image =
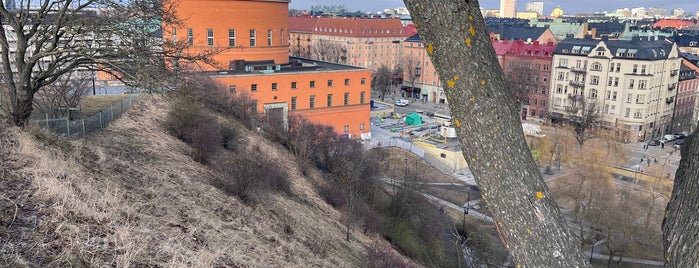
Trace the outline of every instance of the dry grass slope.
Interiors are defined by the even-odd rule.
[[[289,196],[273,195],[257,206],[251,207],[211,186],[210,182],[224,175],[194,161],[189,157],[190,147],[168,134],[163,125],[169,106],[162,98],[149,96],[104,130],[90,136],[76,140],[68,140],[35,130],[30,134],[8,126],[0,129],[0,266],[54,267],[59,266],[79,267],[132,266],[181,267],[354,267],[365,265],[365,246],[375,243],[388,244],[382,238],[365,236],[359,232],[353,233],[353,242],[345,242],[340,213],[325,203],[316,193],[310,181],[321,179],[317,173],[308,178],[302,176],[291,155],[254,133],[246,133],[241,150],[256,150],[278,162],[288,172],[293,194]]]

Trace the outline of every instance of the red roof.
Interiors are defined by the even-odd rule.
[[[517,40],[512,42],[506,40],[504,41],[493,41],[492,44],[498,56],[508,55],[512,55],[534,57],[544,57],[551,58],[555,51],[556,45],[552,42],[541,44],[536,41],[532,43],[525,43],[521,40]]]
[[[414,24],[408,24],[403,28],[404,30],[404,32],[408,37],[418,33],[418,32]]]
[[[687,27],[690,26],[696,25],[697,24],[693,21],[689,20],[671,19],[662,19],[652,25],[655,29],[656,27],[663,28],[669,28],[682,29]]]
[[[289,17],[289,31],[298,32],[302,32],[311,33],[315,25],[319,18],[320,17],[312,16],[305,15],[303,16],[293,16]]]
[[[314,34],[351,37],[405,37],[406,35],[403,29],[400,19],[364,18],[337,18],[323,17],[318,19],[313,29]]]

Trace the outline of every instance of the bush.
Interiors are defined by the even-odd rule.
[[[374,243],[366,247],[367,255],[367,263],[366,267],[371,268],[392,268],[415,267],[402,259],[398,254],[394,253],[391,249],[381,245],[377,243]]]
[[[287,173],[276,163],[272,160],[258,153],[237,154],[221,160],[214,162],[215,168],[222,172],[226,177],[220,178],[212,183],[213,185],[230,195],[236,196],[242,201],[247,204],[254,204],[261,203],[266,193],[274,192],[287,194],[291,193],[290,183],[287,179]]]
[[[207,163],[210,156],[215,153],[222,143],[221,129],[219,123],[213,120],[207,120],[196,125],[186,136],[191,143],[191,147],[193,148],[193,159],[201,163]]]
[[[223,147],[230,150],[234,149],[239,139],[240,131],[235,124],[228,121],[219,122],[220,126],[220,131],[222,138],[222,143]]]
[[[185,137],[199,124],[206,121],[212,120],[212,116],[208,112],[202,105],[191,98],[184,96],[174,100],[166,121],[166,129],[174,136],[189,143],[190,141]]]

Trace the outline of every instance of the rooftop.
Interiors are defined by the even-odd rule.
[[[302,73],[307,72],[330,71],[353,70],[367,70],[363,68],[346,65],[320,61],[296,57],[290,57],[290,61],[289,64],[283,65],[276,65],[271,61],[267,61],[253,62],[243,61],[239,63],[239,67],[234,70],[229,70],[209,71],[208,73],[213,76],[240,75],[287,73]]]

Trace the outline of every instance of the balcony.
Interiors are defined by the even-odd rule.
[[[678,70],[672,70],[670,73],[671,76],[676,76],[678,74]]]
[[[673,84],[669,84],[668,86],[668,90],[674,90],[676,88],[676,84],[674,82]]]
[[[585,73],[587,72],[586,68],[572,67],[569,69],[573,72],[578,73]]]
[[[576,113],[578,112],[578,108],[577,107],[573,107],[567,106],[566,108],[565,106],[565,111],[569,113]]]
[[[674,101],[674,97],[670,97],[666,98],[666,103],[668,103],[668,104],[673,102]]]
[[[578,81],[570,80],[569,83],[569,85],[576,87],[580,87],[580,88],[584,87],[585,83],[585,81]]]

